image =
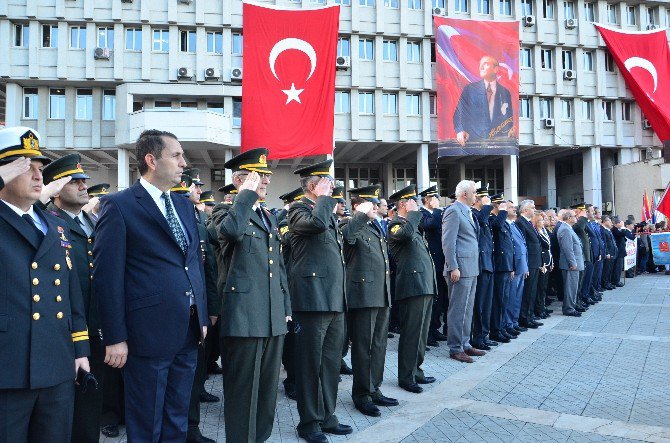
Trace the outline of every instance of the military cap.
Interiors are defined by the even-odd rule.
[[[110,186],[108,183],[101,183],[88,187],[88,191],[87,191],[90,197],[98,197],[109,194],[109,190]]]
[[[396,202],[405,199],[412,199],[417,200],[416,193],[416,186],[412,184],[391,195],[389,199]]]
[[[279,197],[285,204],[289,204],[295,201],[299,200],[304,196],[304,192],[301,187],[280,196]]]
[[[214,199],[213,191],[209,190],[210,191],[203,191],[200,196],[200,203],[203,203],[207,206],[215,206],[216,204],[215,200]]]
[[[338,200],[338,203],[346,203],[346,201],[344,197],[344,186],[335,186],[332,193],[332,198]]]
[[[250,150],[243,152],[229,160],[224,165],[225,168],[235,171],[245,170],[246,171],[256,172],[262,174],[273,174],[268,168],[267,162],[268,148],[255,148]]]
[[[381,203],[380,202],[379,198],[381,190],[381,185],[372,185],[349,190],[351,198],[355,197],[364,199],[373,203],[377,204]]]
[[[232,184],[229,184],[219,188],[218,191],[223,193],[224,195],[237,194],[238,192],[237,188]]]
[[[586,204],[582,202],[583,203],[575,204],[570,206],[570,209],[575,209],[586,210]]]
[[[30,128],[21,126],[0,129],[0,164],[9,163],[21,157],[30,158],[34,160],[39,160],[45,165],[51,163],[51,160],[43,155],[40,149],[40,137],[38,133]]]
[[[199,186],[205,185],[203,184],[205,183],[200,180],[199,172],[200,172],[198,168],[191,168],[183,171],[184,174],[189,175],[192,179],[192,183]]]
[[[422,197],[436,196],[439,196],[436,185],[429,187],[418,194]]]
[[[396,209],[396,204],[394,203],[388,203],[387,208],[388,211],[395,211]]]
[[[477,197],[481,198],[489,196],[488,188],[478,188],[476,191],[476,193]]]
[[[186,174],[182,174],[181,179],[183,181],[169,190],[173,192],[184,195],[189,195],[189,189],[193,182],[192,177]]]
[[[333,179],[333,177],[331,174],[330,168],[334,160],[330,159],[325,161],[317,163],[316,164],[300,168],[294,171],[294,174],[298,175],[302,178],[303,177],[318,176],[323,177],[327,177]]]
[[[501,203],[505,201],[503,193],[500,193],[490,196],[492,204],[493,203],[497,203],[497,204]]]
[[[52,162],[43,169],[43,178],[44,184],[48,184],[58,179],[66,177],[72,177],[73,180],[78,179],[89,179],[90,177],[84,173],[80,163],[81,158],[79,154],[69,154]]]

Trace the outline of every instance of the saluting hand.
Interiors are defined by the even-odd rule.
[[[419,210],[418,205],[418,203],[413,199],[409,199],[406,204],[406,209],[408,212],[417,211]]]
[[[500,203],[498,207],[499,207],[499,210],[503,210],[507,211],[507,203],[505,202],[501,203]]]
[[[100,198],[98,197],[92,197],[88,200],[90,201],[82,207],[82,211],[87,212],[91,212],[94,207],[99,203]]]
[[[48,184],[43,186],[40,198],[41,202],[46,205],[52,197],[58,194],[68,182],[70,182],[72,178],[71,176],[68,176],[55,180]]]
[[[325,195],[330,196],[332,195],[333,187],[332,182],[329,178],[321,177],[314,189],[314,194],[318,197]]]
[[[17,177],[28,171],[30,169],[31,161],[29,158],[21,157],[5,165],[0,166],[0,176],[5,184],[10,182]]]
[[[256,172],[251,171],[247,176],[244,182],[240,185],[239,189],[240,193],[243,190],[250,190],[256,192],[257,189],[260,183],[260,175]]]
[[[375,217],[373,204],[367,201],[360,204],[356,207],[356,212],[362,213],[367,215],[371,220]]]
[[[105,363],[115,368],[122,368],[125,364],[127,359],[128,351],[128,347],[126,341],[123,342],[106,346],[106,350],[104,362]]]
[[[489,205],[491,204],[491,200],[489,196],[486,196],[482,197],[482,204],[485,205]]]

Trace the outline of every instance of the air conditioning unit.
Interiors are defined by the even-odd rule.
[[[653,30],[657,29],[657,26],[653,24],[648,24],[650,25],[647,25],[646,29],[649,30]]]
[[[536,21],[534,16],[530,15],[523,17],[523,22],[524,26],[529,27],[531,27],[535,25]]]
[[[192,0],[177,0],[180,2],[178,3],[185,4],[191,4],[192,2]]]
[[[105,48],[97,47],[94,51],[94,58],[97,59],[103,59],[108,60],[110,57],[110,52],[109,48]]]
[[[339,70],[346,70],[351,67],[351,62],[350,57],[346,56],[338,56],[336,59],[336,68]]]
[[[433,15],[436,16],[446,16],[447,14],[446,8],[436,7],[433,10]]]
[[[133,0],[121,0],[121,3],[133,3]]]
[[[231,80],[242,80],[243,76],[242,68],[241,67],[231,68],[230,74]]]
[[[570,18],[565,20],[565,28],[568,29],[573,29],[577,27],[577,20],[573,18]]]
[[[652,126],[649,120],[645,118],[644,120],[643,118],[642,125],[643,129],[652,129]]]
[[[177,73],[179,78],[192,78],[193,74],[192,69],[185,67],[181,67],[179,68],[178,69],[178,73]]]
[[[204,72],[206,80],[207,79],[217,79],[221,77],[220,70],[216,68],[206,68]]]
[[[553,128],[554,126],[554,119],[552,118],[544,118],[543,121],[544,128]]]
[[[576,71],[574,70],[565,70],[563,74],[563,78],[566,80],[574,80],[576,77]]]

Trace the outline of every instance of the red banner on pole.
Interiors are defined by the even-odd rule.
[[[241,151],[259,147],[268,147],[270,159],[280,159],[333,153],[334,107],[337,43],[339,23],[339,5],[315,9],[282,9],[243,3],[244,38],[243,47],[242,124]]]
[[[658,204],[657,211],[665,215],[670,222],[670,182],[669,182]],[[668,222],[666,222],[667,227]]]

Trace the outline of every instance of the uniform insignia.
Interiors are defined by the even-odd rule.
[[[27,136],[22,137],[22,141],[23,149],[30,150],[39,150],[39,142],[32,132],[33,131],[28,131]]]
[[[57,230],[59,234],[63,234],[64,232],[64,231],[63,227],[59,226],[58,225]]]
[[[66,253],[66,263],[69,270],[72,270],[72,264],[71,260],[68,253],[67,255]]]
[[[396,225],[391,228],[391,233],[396,234],[401,228],[401,226],[400,225]]]
[[[279,231],[281,235],[285,235],[289,230],[289,228],[288,226],[284,226],[280,228]]]

